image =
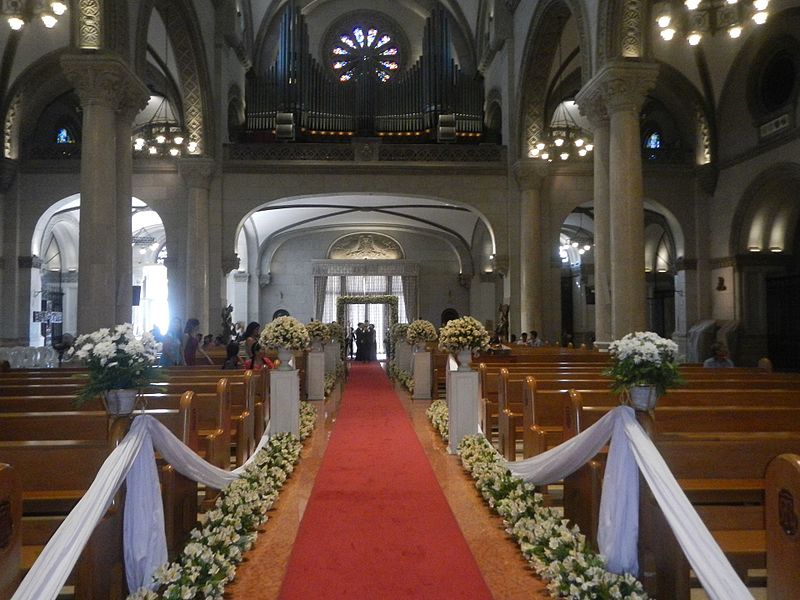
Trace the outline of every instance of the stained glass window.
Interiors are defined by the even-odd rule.
[[[344,82],[365,77],[375,77],[382,82],[388,82],[399,68],[399,50],[391,35],[374,26],[365,26],[359,25],[340,35],[338,40],[331,49],[331,65],[339,80]]]
[[[662,137],[659,131],[655,131],[650,134],[646,139],[644,145],[646,149],[653,150],[657,150],[661,149],[662,145]]]
[[[70,132],[66,127],[61,127],[56,130],[55,141],[56,144],[71,144],[75,143],[75,139]]]

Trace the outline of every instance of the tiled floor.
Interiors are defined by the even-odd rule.
[[[429,403],[422,401],[411,401],[407,394],[399,392],[403,405],[409,414],[418,436],[454,514],[477,561],[480,569],[495,598],[509,600],[549,597],[543,590],[545,585],[531,573],[514,544],[505,536],[500,519],[491,515],[476,492],[471,480],[463,471],[457,458],[447,454],[443,443],[430,427],[424,413]],[[269,521],[265,525],[256,545],[239,569],[236,580],[228,589],[226,596],[236,600],[269,600],[277,598],[296,534],[329,438],[335,419],[339,396],[335,395],[324,403],[317,403],[318,413],[317,428],[303,451],[301,463],[284,488]]]

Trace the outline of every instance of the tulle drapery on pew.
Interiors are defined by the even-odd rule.
[[[614,409],[585,431],[549,451],[522,461],[506,463],[512,474],[536,485],[546,485],[562,480],[590,460],[611,440],[603,484],[598,531],[599,550],[606,558],[608,570],[617,573],[638,573],[638,542],[639,470],[645,479],[690,564],[707,594],[714,600],[752,600],[752,596],[744,585],[678,484],[656,447],[637,421],[632,407],[621,406]]]
[[[269,440],[269,434],[265,433],[251,458],[240,467],[232,471],[225,471],[208,463],[185,445],[152,416],[140,415],[134,419],[128,434],[105,461],[93,483],[50,540],[14,594],[11,600],[48,600],[56,598],[73,569],[93,531],[109,507],[123,482],[127,485],[123,540],[125,568],[128,588],[134,591],[144,586],[152,586],[152,576],[156,568],[168,561],[163,509],[155,458],[155,450],[183,476],[215,489],[224,489],[244,472]]]

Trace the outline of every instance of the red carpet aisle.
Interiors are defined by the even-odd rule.
[[[383,371],[376,364],[356,365],[352,367],[337,420],[298,533],[280,595],[284,600],[317,598],[354,600],[369,599],[490,599],[491,595],[468,548],[409,421]]]

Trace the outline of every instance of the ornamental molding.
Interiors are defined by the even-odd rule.
[[[118,55],[111,53],[87,53],[71,52],[63,55],[60,60],[64,75],[74,86],[83,107],[94,105],[101,106],[117,110],[135,107],[138,103],[139,111],[146,106],[150,93],[145,85]]]
[[[226,275],[232,271],[237,270],[240,265],[240,258],[235,254],[231,255],[223,256],[221,263],[221,267],[224,275]]]
[[[332,243],[327,253],[328,259],[339,260],[356,260],[360,259],[385,260],[396,260],[405,258],[403,248],[396,240],[385,234],[369,232],[370,233],[349,233],[339,238]]]
[[[643,0],[625,0],[622,9],[621,36],[621,45],[620,52],[623,57],[630,58],[637,58],[643,56],[644,49],[642,24],[644,20],[644,12],[645,8]]]
[[[420,269],[418,263],[411,261],[401,260],[312,260],[312,276],[419,276]]]
[[[102,7],[101,0],[80,0],[78,5],[79,11],[78,42],[78,47],[82,49],[97,50],[102,48],[103,30]]]

